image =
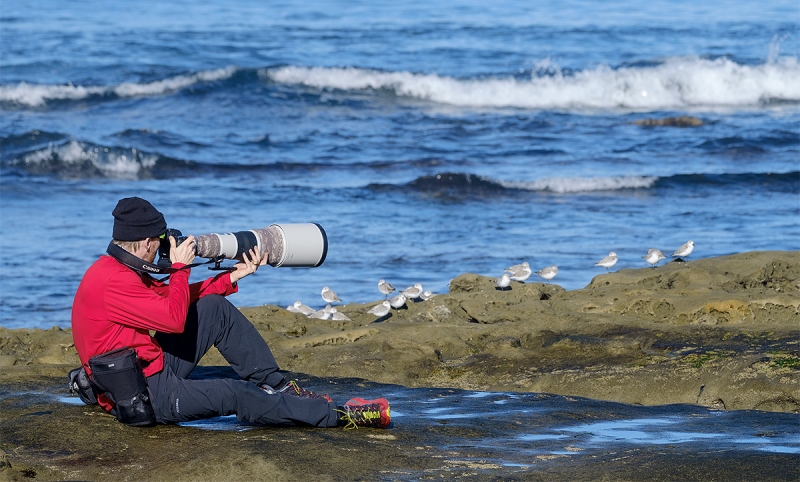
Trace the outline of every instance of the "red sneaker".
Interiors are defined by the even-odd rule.
[[[368,400],[360,398],[351,398],[344,406],[339,409],[340,416],[339,421],[340,425],[344,425],[346,429],[362,427],[385,428],[390,425],[391,419],[389,402],[383,398]]]

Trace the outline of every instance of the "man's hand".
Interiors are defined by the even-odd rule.
[[[249,252],[249,258],[247,253],[242,253],[243,260],[234,265],[234,269],[230,274],[231,284],[237,283],[241,279],[256,272],[259,267],[267,264],[268,258],[268,253],[265,253],[262,258],[257,248],[252,248]]]
[[[176,239],[172,236],[169,237],[169,241],[171,246],[170,251],[170,261],[173,263],[181,263],[185,265],[189,265],[193,263],[195,259],[196,242],[194,236],[189,235],[185,241],[179,245],[176,246]]]

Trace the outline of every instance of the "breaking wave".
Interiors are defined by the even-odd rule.
[[[127,82],[112,86],[40,85],[25,82],[0,86],[0,103],[30,107],[41,107],[52,101],[75,101],[165,95],[198,84],[224,80],[237,75],[240,82],[264,82],[308,87],[325,91],[363,92],[367,91],[390,92],[397,96],[462,107],[483,108],[580,109],[673,109],[707,107],[753,107],[800,102],[800,63],[796,57],[783,57],[758,65],[741,64],[727,58],[672,57],[659,63],[613,68],[603,65],[581,71],[563,70],[546,61],[527,76],[464,78],[400,71],[395,72],[349,67],[342,68],[285,66],[256,69],[231,67],[197,72],[145,83]],[[236,83],[213,88],[225,89],[242,87]]]
[[[404,185],[373,184],[367,187],[378,190],[389,189],[411,190],[427,194],[460,197],[486,197],[497,195],[513,194],[521,191],[564,194],[599,191],[611,191],[625,189],[639,189],[652,187],[659,178],[654,176],[627,176],[600,178],[577,177],[573,178],[545,178],[533,181],[511,181],[497,180],[484,176],[466,173],[442,173],[433,175],[422,176]]]
[[[65,178],[89,178],[98,177],[122,179],[137,179],[150,176],[149,174],[159,161],[164,162],[165,158],[156,154],[145,153],[134,148],[122,148],[106,147],[73,140],[59,144],[54,143],[10,160],[6,165],[11,168],[35,175],[53,175]]]
[[[237,69],[233,67],[202,71],[193,74],[176,76],[156,81],[145,83],[126,82],[113,86],[84,86],[68,84],[64,85],[40,85],[21,82],[16,85],[6,85],[0,86],[0,102],[18,104],[33,107],[41,106],[52,100],[81,100],[93,97],[114,97],[119,98],[162,95],[180,90],[199,83],[217,81],[231,77]]]
[[[265,70],[260,74],[277,83],[297,84],[315,88],[346,91],[359,90],[388,90],[400,96],[465,107],[500,107],[550,109],[672,109],[676,108],[726,106],[738,107],[800,102],[800,64],[795,57],[784,57],[759,65],[743,65],[727,58],[707,59],[696,57],[673,57],[654,66],[613,68],[602,65],[592,69],[567,73],[548,64],[544,74],[533,73],[529,78],[508,77],[500,78],[460,79],[441,75],[406,72],[388,72],[368,69],[288,66]]]
[[[377,191],[412,191],[433,197],[452,198],[483,198],[530,193],[574,194],[598,192],[612,192],[630,190],[644,190],[656,188],[671,189],[728,186],[758,187],[774,191],[791,192],[800,192],[800,170],[786,173],[695,174],[678,174],[670,176],[640,176],[544,178],[532,181],[507,181],[466,173],[444,173],[420,177],[408,183],[399,185],[387,184],[372,184],[367,187]]]

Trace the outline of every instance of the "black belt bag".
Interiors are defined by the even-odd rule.
[[[71,370],[68,374],[69,386],[71,391],[78,394],[78,395],[83,402],[90,405],[97,404],[97,389],[90,379],[83,366]]]
[[[115,404],[114,414],[119,422],[132,426],[147,426],[155,424],[156,420],[145,378],[135,350],[125,347],[89,358],[89,363],[92,373],[92,380]]]

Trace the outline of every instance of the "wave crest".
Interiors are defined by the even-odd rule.
[[[40,107],[52,100],[80,100],[95,97],[113,96],[121,98],[128,97],[160,95],[180,90],[195,84],[226,79],[232,76],[238,70],[232,66],[227,68],[203,71],[188,75],[181,75],[147,83],[126,82],[115,86],[83,86],[70,84],[66,85],[40,85],[21,82],[16,85],[10,85],[0,86],[0,102],[14,103],[31,107]]]
[[[659,178],[655,176],[619,176],[617,177],[602,177],[546,178],[528,182],[500,181],[500,184],[507,188],[534,191],[547,191],[561,194],[600,191],[610,191],[626,189],[646,189],[652,187]]]
[[[597,177],[545,178],[533,181],[514,181],[498,180],[483,176],[466,173],[438,173],[440,174],[422,176],[402,185],[380,184],[372,184],[366,187],[375,190],[388,190],[403,191],[410,190],[434,197],[458,199],[471,198],[486,198],[519,195],[522,191],[532,194],[543,193],[569,194],[602,191],[615,191],[629,189],[647,189],[653,187],[660,178],[655,176],[637,176]]]
[[[154,167],[161,157],[155,154],[144,153],[134,148],[117,148],[101,147],[72,140],[62,144],[51,144],[44,148],[33,151],[8,163],[9,167],[14,167],[36,175],[54,175],[71,178],[82,178],[99,177],[123,179],[138,179],[144,177],[150,177],[146,174]]]
[[[288,66],[263,71],[261,75],[277,83],[296,84],[322,89],[353,90],[392,90],[396,95],[463,107],[506,107],[548,109],[610,109],[614,108],[659,109],[713,106],[757,106],[777,102],[800,102],[800,64],[795,57],[782,57],[772,62],[759,65],[742,65],[724,57],[712,60],[695,57],[674,57],[654,66],[612,68],[602,65],[592,69],[566,74],[560,69],[547,68],[552,75],[532,76],[528,79],[509,78],[461,79],[433,74],[422,74],[407,72],[392,72],[355,68],[302,67]]]

